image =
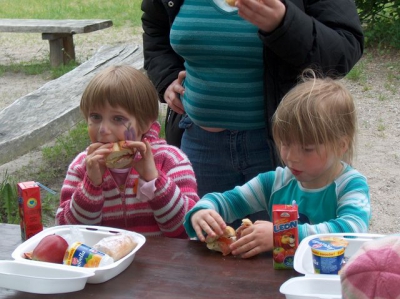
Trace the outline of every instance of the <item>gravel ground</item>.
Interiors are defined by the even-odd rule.
[[[362,58],[357,67],[361,72],[360,78],[355,81],[346,79],[344,82],[354,95],[359,113],[359,132],[357,156],[354,165],[357,169],[367,177],[370,185],[372,212],[370,231],[376,233],[400,233],[400,227],[400,149],[398,145],[400,141],[400,52],[396,51],[389,54],[381,55],[374,53],[368,53]],[[0,64],[5,65],[21,61],[28,61],[48,56],[48,43],[40,39],[40,35],[34,34],[10,34],[0,35],[0,50],[4,55],[0,59]],[[111,28],[88,34],[79,34],[75,36],[75,41],[77,60],[82,62],[88,58],[104,44],[133,43],[140,43],[140,31],[129,28],[116,29]],[[49,80],[48,75],[28,76],[21,74],[7,73],[0,76],[0,110],[20,97],[36,89]],[[8,163],[0,166],[0,179],[5,170],[11,173],[25,165],[39,163],[41,154],[39,150]]]

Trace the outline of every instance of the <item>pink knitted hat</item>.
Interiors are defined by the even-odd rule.
[[[344,299],[400,299],[400,235],[393,235],[371,241],[365,242],[361,247],[349,260],[343,268],[340,275],[342,288],[342,294]]]

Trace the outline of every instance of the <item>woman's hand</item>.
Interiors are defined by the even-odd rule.
[[[143,142],[139,141],[126,141],[124,147],[129,148],[134,151],[135,149],[141,154],[141,158],[133,161],[132,165],[136,170],[141,178],[145,181],[148,182],[158,178],[158,171],[155,164],[154,157],[152,152],[150,143],[144,138]]]
[[[256,26],[260,29],[266,32],[271,32],[277,28],[281,23],[284,17],[286,12],[286,8],[282,1],[278,0],[237,0],[236,5],[238,9],[238,14],[244,19],[248,21]]]
[[[164,94],[164,99],[170,108],[179,114],[183,114],[184,112],[184,108],[179,96],[183,96],[185,90],[183,86],[182,87],[182,83],[186,76],[186,71],[182,71],[180,72],[179,73],[178,78],[171,83],[166,90]]]
[[[98,143],[93,143],[88,147],[87,154],[86,159],[85,157],[87,175],[90,180],[95,187],[101,185],[103,176],[106,168],[105,163],[105,158],[111,151],[113,144],[109,143],[105,144],[97,142]]]
[[[254,256],[262,252],[269,251],[273,249],[273,226],[272,222],[266,221],[256,221],[255,223],[242,231],[240,239],[232,244],[230,246],[233,255],[239,255],[243,258],[249,258]]]
[[[194,229],[199,240],[203,242],[205,241],[205,237],[203,231],[208,235],[206,236],[214,237],[223,235],[224,231],[226,227],[226,224],[220,215],[216,211],[209,209],[203,209],[194,213],[191,217],[191,222]]]

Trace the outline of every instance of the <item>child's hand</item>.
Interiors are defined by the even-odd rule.
[[[230,245],[233,255],[241,255],[242,258],[249,258],[263,252],[267,251],[272,250],[273,246],[273,226],[272,222],[266,221],[255,221],[254,225],[250,226],[242,231],[241,238],[237,241]]]
[[[222,236],[226,227],[226,224],[220,215],[216,211],[209,209],[203,209],[194,213],[191,217],[191,222],[199,240],[203,242],[205,241],[205,237],[203,231],[210,237]]]
[[[145,138],[143,142],[133,141],[126,141],[126,147],[131,148],[131,149],[135,148],[139,151],[141,155],[141,159],[134,161],[132,166],[135,168],[139,175],[144,181],[148,182],[158,178],[158,171],[156,167],[150,144]]]
[[[105,163],[105,158],[111,151],[112,147],[112,143],[102,144],[104,143],[92,143],[88,148],[87,153],[86,160],[85,158],[87,174],[89,178],[93,185],[98,186],[102,183],[102,179],[106,168]]]
[[[266,32],[271,32],[277,28],[281,23],[284,17],[286,12],[286,8],[281,0],[237,0],[236,6],[238,7],[238,14],[244,19],[248,21],[262,30]]]

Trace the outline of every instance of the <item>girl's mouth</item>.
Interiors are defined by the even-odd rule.
[[[290,169],[293,175],[296,176],[300,175],[300,174],[303,172],[298,170],[292,169]]]

